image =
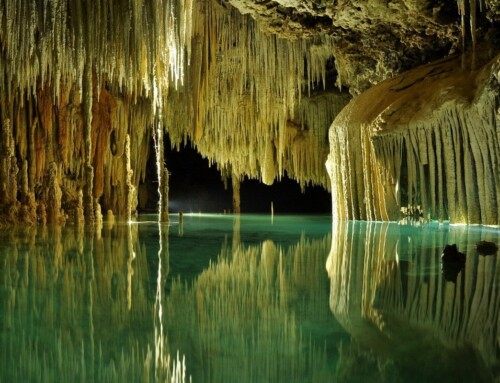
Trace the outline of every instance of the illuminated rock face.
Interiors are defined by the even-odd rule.
[[[2,110],[4,116],[10,116],[3,119],[2,184],[0,203],[6,221],[41,222],[61,223],[67,220],[73,221],[77,219],[79,209],[83,209],[84,201],[79,194],[86,191],[85,175],[87,167],[85,163],[86,144],[83,138],[83,109],[74,88],[56,99],[48,91],[39,91],[35,97],[14,97],[9,107]],[[92,213],[99,198],[103,208],[125,217],[127,205],[127,160],[133,164],[134,184],[138,184],[140,178],[144,173],[149,147],[149,134],[148,125],[150,109],[135,103],[133,113],[128,112],[129,100],[112,96],[108,91],[102,88],[92,104],[91,139],[91,152],[92,186],[90,204]],[[131,158],[126,157],[125,142],[129,130],[133,138],[130,153]]]
[[[0,58],[1,87],[0,118],[2,141],[0,188],[0,222],[63,222],[67,220],[81,221],[83,209],[86,222],[99,221],[102,208],[126,217],[134,207],[130,202],[131,181],[136,187],[145,173],[145,165],[148,157],[152,123],[157,116],[161,116],[161,100],[170,85],[176,85],[182,77],[183,55],[177,55],[184,49],[189,50],[189,27],[190,3],[158,1],[144,3],[136,1],[70,1],[50,0],[45,2],[15,1],[5,0],[1,4],[0,37],[2,51]],[[130,155],[125,154],[125,140],[130,135]]]
[[[498,135],[499,117],[497,111],[499,92],[498,74],[500,63],[498,56],[481,65],[479,61],[466,62],[456,59],[448,59],[424,66],[379,84],[357,97],[337,116],[330,130],[330,144],[331,150],[327,164],[332,180],[333,215],[347,219],[390,220],[399,219],[402,208],[404,214],[423,216],[428,219],[449,220],[455,223],[478,223],[498,225],[500,221],[500,173],[500,144]]]

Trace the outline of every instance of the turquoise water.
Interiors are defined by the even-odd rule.
[[[155,215],[143,215],[134,223],[105,224],[101,229],[57,228],[14,228],[0,232],[0,382],[152,382],[156,381],[243,382],[500,382],[500,269],[497,255],[480,255],[475,246],[482,239],[500,244],[500,230],[492,227],[352,222],[332,224],[330,216],[277,216],[185,215],[182,224],[174,214],[169,225],[158,225]],[[467,257],[464,265],[443,271],[439,255],[446,244],[455,244]]]

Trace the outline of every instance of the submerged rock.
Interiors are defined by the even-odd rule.
[[[487,241],[481,241],[476,244],[476,250],[478,254],[483,255],[492,255],[496,254],[498,250],[498,246],[495,243]]]
[[[443,263],[448,263],[465,262],[465,254],[458,251],[456,244],[452,244],[454,245],[446,245],[441,255],[441,259]]]
[[[443,274],[444,280],[455,283],[460,272],[465,266],[466,259],[465,254],[458,251],[456,244],[451,245],[446,245],[441,255],[441,262],[442,260],[441,269]]]

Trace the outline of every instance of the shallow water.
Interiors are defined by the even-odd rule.
[[[13,228],[0,233],[0,382],[143,381],[248,382],[500,382],[500,268],[497,255],[479,255],[475,245],[482,239],[500,244],[500,230],[491,227],[352,222],[332,224],[330,216],[275,216],[185,215],[182,223],[173,215],[169,226],[158,224],[154,215],[144,215],[135,223],[106,225],[100,230],[84,230],[73,227],[57,228]],[[466,256],[465,266],[442,270],[440,254],[445,244],[455,244]]]

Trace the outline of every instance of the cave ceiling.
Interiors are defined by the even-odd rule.
[[[309,37],[321,34],[332,36],[335,42],[334,53],[338,75],[337,85],[347,87],[351,94],[358,94],[373,85],[404,71],[443,57],[460,52],[463,48],[462,28],[467,36],[471,34],[469,23],[473,19],[476,24],[475,32],[480,40],[484,38],[493,25],[500,20],[500,6],[497,0],[478,1],[416,0],[337,0],[333,1],[311,0],[306,1],[288,0],[263,1],[247,0],[222,0],[222,4],[235,7],[243,14],[251,16],[264,31],[289,39]],[[472,6],[476,7],[476,17],[470,18]],[[461,21],[461,12],[464,16],[464,26]]]

